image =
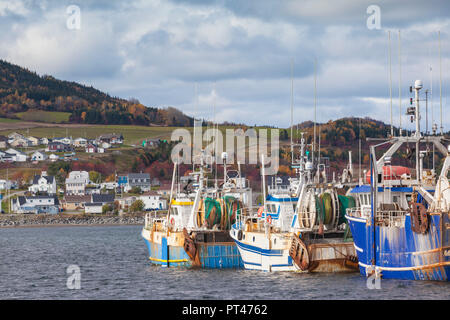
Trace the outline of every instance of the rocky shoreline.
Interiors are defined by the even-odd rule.
[[[77,215],[31,215],[16,214],[12,215],[4,215],[0,216],[0,228],[21,227],[32,227],[55,226],[80,226],[125,225],[144,225],[144,214],[138,215],[122,215],[124,216],[110,215],[106,216],[102,215],[87,215],[83,214]]]

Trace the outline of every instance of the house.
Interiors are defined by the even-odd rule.
[[[167,196],[170,195],[171,189],[171,183],[163,183],[165,182],[161,183],[159,189],[157,191],[158,194],[163,196]]]
[[[79,137],[81,138],[79,138],[75,139],[73,143],[74,146],[77,147],[86,147],[87,143],[88,145],[88,140],[84,138]]]
[[[119,206],[121,209],[125,209],[129,207],[137,200],[139,200],[138,197],[134,196],[128,196],[130,197],[117,198],[116,201],[118,201],[119,205]]]
[[[151,187],[151,183],[150,174],[146,173],[130,173],[126,175],[122,175],[118,177],[118,185],[123,188],[124,192],[129,192],[132,188],[136,187],[140,187],[141,191],[147,192],[145,191],[150,191]]]
[[[90,203],[91,201],[91,196],[89,195],[65,195],[63,200],[62,201],[62,206],[64,210],[69,211],[84,210],[85,206],[86,203]]]
[[[144,203],[144,210],[148,211],[151,210],[163,210],[167,209],[167,200],[165,199],[155,191],[151,191],[140,196],[137,198],[140,200]]]
[[[55,161],[59,160],[59,156],[54,154],[51,154],[49,157],[50,161],[53,162],[57,162]]]
[[[12,148],[9,149],[5,152],[11,155],[12,155],[12,161],[17,162],[26,162],[28,157],[27,156],[27,155],[19,151]]]
[[[113,134],[108,134],[100,135],[97,140],[101,143],[104,142],[106,142],[110,144],[122,144],[124,139],[122,134],[118,134],[112,133]]]
[[[85,213],[94,214],[101,214],[103,211],[103,204],[101,203],[96,203],[93,202],[89,203],[85,203],[85,208],[84,206],[85,212]]]
[[[85,151],[87,152],[85,153],[97,153],[97,146],[96,146],[92,144],[88,144],[86,147]]]
[[[39,151],[35,151],[31,156],[31,161],[43,161],[47,160],[48,157],[47,156],[45,153]]]
[[[71,145],[73,144],[73,139],[68,137],[56,137],[58,138],[54,138],[53,137],[52,142],[56,142],[65,144],[70,146]]]
[[[0,135],[0,149],[4,149],[7,148],[8,144],[8,138],[5,136]]]
[[[57,142],[53,141],[49,143],[46,149],[47,152],[66,152],[73,151],[71,146],[67,144],[61,143],[63,142]]]
[[[34,194],[42,192],[44,193],[51,194],[56,194],[56,182],[54,177],[52,176],[48,176],[46,172],[47,171],[44,171],[39,175],[34,176],[32,183],[28,190],[32,193]]]
[[[11,211],[15,213],[19,213],[48,214],[59,214],[59,202],[57,196],[20,196],[15,199],[11,199]]]
[[[92,202],[95,203],[101,203],[102,205],[115,203],[114,202],[115,198],[115,195],[113,194],[92,194]]]
[[[89,173],[85,171],[74,171],[70,172],[68,177],[65,182],[66,190],[66,194],[71,195],[84,195],[85,193],[86,187],[90,182],[89,177]]]
[[[47,145],[51,142],[48,138],[44,137],[42,138],[40,138],[40,140],[39,144],[42,145]]]
[[[11,190],[13,186],[13,185],[12,181],[8,180],[0,179],[0,190]]]
[[[14,162],[15,156],[16,155],[5,152],[0,151],[0,162]]]
[[[25,138],[22,134],[15,132],[14,132],[10,134],[9,133],[8,137],[11,141],[12,140],[20,138]]]
[[[28,136],[30,137],[27,137],[27,139],[31,144],[31,146],[37,146],[41,143],[40,142],[41,139],[37,137],[32,136]]]
[[[12,140],[13,141],[9,140],[9,144],[13,147],[30,147],[32,146],[32,142],[26,138],[16,138]]]

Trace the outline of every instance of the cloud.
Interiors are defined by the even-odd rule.
[[[300,1],[175,0],[87,1],[80,2],[81,16],[81,30],[69,30],[66,26],[67,15],[66,9],[73,1],[46,1],[18,0],[13,2],[0,0],[0,41],[9,45],[0,47],[0,57],[41,73],[94,86],[113,95],[125,98],[136,97],[144,104],[157,107],[174,106],[192,115],[196,111],[199,118],[212,119],[212,103],[216,103],[218,120],[254,124],[269,124],[287,127],[290,122],[290,92],[291,60],[294,60],[294,90],[295,122],[312,120],[314,100],[314,61],[317,61],[317,73],[318,121],[323,122],[345,116],[368,116],[389,122],[389,104],[388,31],[391,31],[393,99],[398,105],[398,30],[401,29],[402,94],[405,110],[409,97],[408,87],[416,79],[422,79],[426,88],[430,89],[432,68],[434,105],[438,108],[439,68],[437,30],[441,30],[444,109],[448,95],[450,48],[449,42],[450,6],[446,1],[431,0],[427,2],[412,0],[406,5],[400,1],[377,1],[381,14],[381,30],[369,30],[366,25],[368,7],[373,1],[350,1],[328,2],[312,0]],[[194,90],[195,83],[198,83],[198,109]],[[444,119],[448,131],[450,119]]]

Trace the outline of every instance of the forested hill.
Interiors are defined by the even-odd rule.
[[[135,99],[127,100],[111,96],[96,89],[73,82],[59,80],[47,75],[40,76],[36,73],[16,65],[0,60],[0,117],[15,118],[17,113],[33,110],[67,112],[71,113],[69,121],[73,123],[106,124],[125,124],[179,126],[192,126],[193,120],[178,110],[170,107],[162,109],[144,106]]]

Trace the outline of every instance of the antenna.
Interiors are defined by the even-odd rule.
[[[317,58],[315,58],[314,65],[314,129],[313,148],[313,162],[314,160],[315,153],[316,137],[316,100],[317,82]]]
[[[438,32],[439,40],[439,58],[440,76],[440,127],[441,135],[443,135],[443,128],[442,105],[442,73],[441,48],[441,44],[440,31]]]
[[[401,34],[399,29],[398,34],[398,40],[399,58],[399,134],[401,137],[402,133],[402,119],[401,100],[402,102],[401,95]]]
[[[388,32],[388,38],[389,56],[389,77],[390,81],[389,85],[390,99],[390,113],[391,131],[391,136],[395,135],[394,134],[393,129],[393,122],[392,103],[392,79],[391,60],[391,46],[390,29]]]
[[[291,163],[295,162],[294,161],[294,157],[293,140],[293,64],[294,62],[292,58],[291,63],[291,137],[290,141],[291,155]]]

